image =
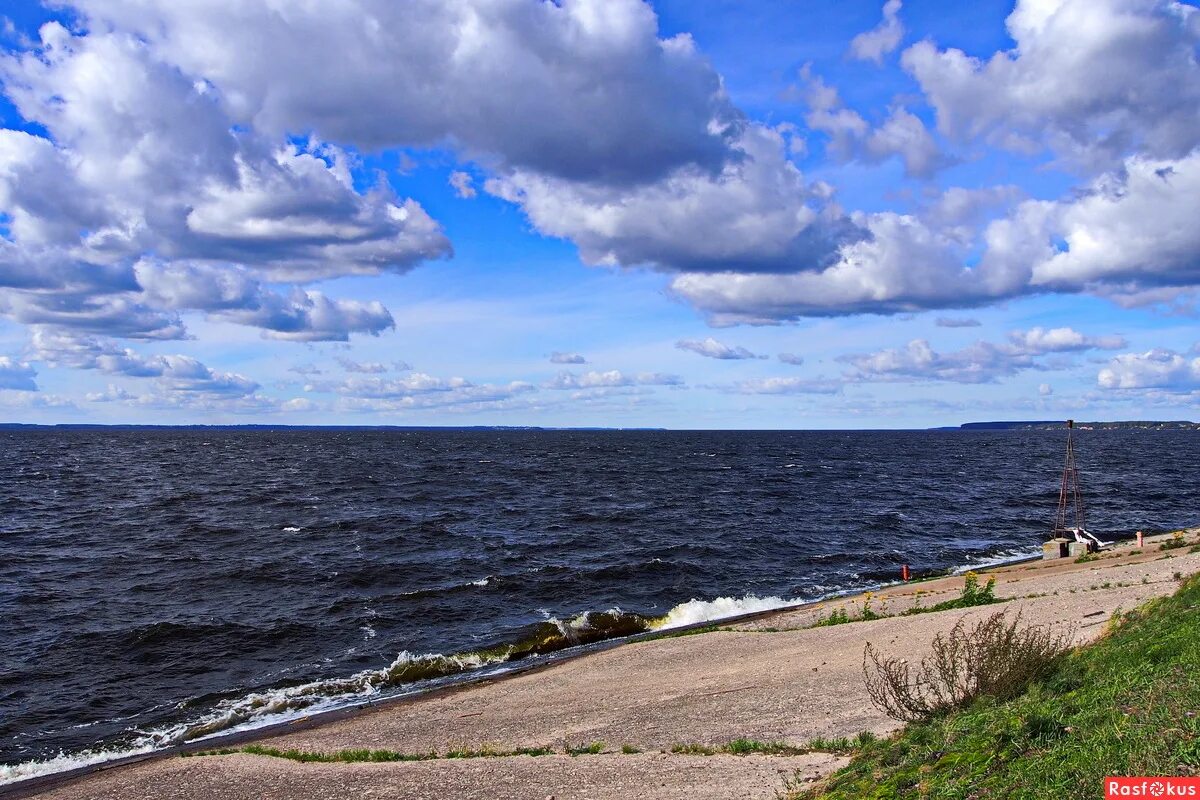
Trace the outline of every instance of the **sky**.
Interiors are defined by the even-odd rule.
[[[1193,3],[1134,0],[739,2],[729,0],[77,0],[0,0],[0,421],[42,423],[504,425],[700,428],[911,428],[994,419],[1196,419],[1200,398],[1200,12]]]

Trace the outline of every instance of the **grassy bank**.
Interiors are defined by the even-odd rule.
[[[790,799],[841,798],[1102,798],[1105,775],[1200,775],[1200,576],[1192,576],[1173,596],[1158,599],[1122,616],[1102,639],[1069,655],[1051,675],[1021,695],[1003,703],[985,698],[966,709],[910,725],[893,738],[867,743],[849,765],[818,787],[792,791]]]

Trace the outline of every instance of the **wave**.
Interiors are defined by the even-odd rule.
[[[61,753],[57,756],[47,759],[24,762],[13,765],[0,764],[0,785],[21,781],[45,775],[68,771],[124,757],[146,753],[157,749],[152,743],[117,750],[86,750],[70,754]]]
[[[605,611],[588,611],[566,621],[553,618],[529,626],[517,640],[471,651],[450,654],[401,652],[386,667],[361,671],[346,677],[322,679],[296,685],[266,689],[221,700],[207,712],[191,720],[155,730],[139,732],[138,737],[120,749],[86,751],[12,765],[0,765],[0,785],[217,736],[221,734],[267,726],[331,710],[357,706],[379,698],[419,692],[467,673],[494,674],[512,669],[512,663],[594,643],[660,630],[666,630],[795,606],[805,601],[798,598],[747,595],[742,597],[718,597],[711,600],[692,599],[676,605],[662,616],[648,616],[615,608]],[[998,562],[1017,554],[1006,553],[988,563]],[[487,585],[488,578],[463,585]],[[857,590],[845,589],[832,594],[846,594]]]
[[[659,629],[669,629],[753,613],[778,609],[797,604],[799,601],[795,599],[790,600],[775,596],[761,597],[750,595],[742,598],[721,597],[708,601],[694,599],[675,606],[652,627]]]
[[[425,689],[432,684],[468,673],[499,671],[516,662],[588,644],[783,607],[797,603],[782,598],[747,596],[705,600],[693,599],[671,608],[666,615],[654,617],[616,609],[586,612],[565,621],[553,618],[532,625],[515,641],[471,651],[450,654],[402,652],[385,668],[360,671],[347,677],[322,679],[297,685],[267,689],[220,700],[211,710],[192,720],[143,733],[122,749],[92,750],[9,766],[0,766],[0,784],[23,780],[40,775],[63,771],[232,732],[256,728],[322,712],[362,704],[385,695],[390,696]]]

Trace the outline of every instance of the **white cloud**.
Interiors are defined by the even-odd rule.
[[[904,27],[898,16],[902,6],[901,0],[887,0],[884,4],[882,13],[883,17],[879,25],[871,30],[857,35],[851,40],[850,53],[854,58],[873,61],[878,64],[882,62],[883,56],[894,51],[899,45],[904,33]]]
[[[1040,354],[1056,352],[1077,352],[1092,349],[1120,349],[1128,344],[1123,337],[1113,335],[1096,337],[1085,335],[1068,327],[1049,329],[1035,327],[1026,331],[1013,331],[1009,336],[1010,340],[1021,353]]]
[[[984,61],[954,49],[941,50],[927,40],[906,49],[901,62],[914,75],[937,112],[940,130],[962,140],[982,139],[1018,150],[1033,151],[1047,147],[1082,166],[1110,166],[1134,148],[1152,158],[1181,158],[1200,143],[1200,67],[1195,56],[1200,30],[1195,7],[1170,0],[1019,0],[1005,23],[1016,46]]]
[[[804,357],[791,353],[778,353],[778,360],[783,363],[798,366],[803,365],[804,361]]]
[[[1175,392],[1188,392],[1200,389],[1200,357],[1191,357],[1167,349],[1157,348],[1141,353],[1122,354],[1113,358],[1109,365],[1098,372],[1097,381],[1101,388],[1115,390],[1159,389]]]
[[[996,344],[984,341],[978,341],[961,350],[945,353],[936,352],[926,339],[914,339],[902,348],[888,348],[870,353],[846,355],[838,359],[854,367],[854,371],[849,377],[857,381],[932,380],[965,383],[989,383],[1026,369],[1043,369],[1047,366],[1041,358],[1046,355],[1079,352],[1094,349],[1115,349],[1125,346],[1125,340],[1116,336],[1087,336],[1069,328],[1045,329],[1039,327],[1024,331],[1015,331],[1010,334],[1008,343]]]
[[[551,354],[549,361],[552,363],[559,364],[584,364],[588,362],[583,355],[577,353],[556,351]]]
[[[240,374],[214,370],[194,358],[183,355],[161,355],[145,356],[103,337],[85,336],[74,332],[38,326],[33,328],[30,348],[33,357],[52,366],[99,370],[106,374],[137,378],[154,378],[162,395],[246,398],[254,396],[259,384]]]
[[[710,358],[722,360],[737,360],[767,358],[765,356],[760,356],[741,346],[730,346],[710,337],[701,340],[679,340],[675,345],[677,349],[688,351]]]
[[[1195,224],[1193,209],[1200,205],[1200,149],[1177,161],[1131,158],[1125,163],[1122,174],[1101,177],[1074,201],[1060,204],[1054,217],[1054,232],[1066,245],[1033,266],[1030,281],[1033,286],[1071,290],[1089,286],[1101,281],[1137,289],[1152,288],[1158,285],[1200,285],[1200,227]]]

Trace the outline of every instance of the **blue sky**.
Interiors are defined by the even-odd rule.
[[[0,419],[25,422],[89,422],[616,426],[732,428],[922,427],[989,418],[1194,418],[1200,386],[1195,287],[1200,284],[1200,227],[1191,219],[1200,196],[1200,16],[1191,4],[1134,0],[947,3],[919,2],[760,3],[603,0],[307,3],[80,0],[47,7],[7,4],[0,72]]]

